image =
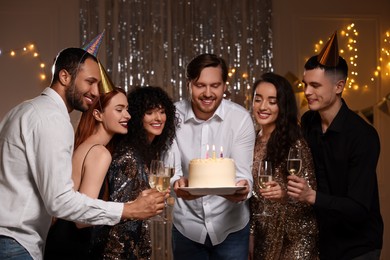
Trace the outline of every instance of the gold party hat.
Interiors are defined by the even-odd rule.
[[[98,35],[89,43],[83,46],[82,49],[83,49],[96,57],[101,43],[104,35],[105,31],[104,31]]]
[[[111,80],[102,64],[101,65],[100,60],[98,63],[100,71],[101,76],[100,93],[105,94],[112,91],[114,89],[114,85]]]
[[[321,65],[329,67],[335,67],[338,65],[339,59],[339,53],[337,39],[337,31],[335,31],[320,53],[317,58],[317,60]]]

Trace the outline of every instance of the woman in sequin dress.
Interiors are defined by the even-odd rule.
[[[174,104],[165,91],[158,87],[144,87],[138,88],[128,94],[129,110],[132,117],[128,125],[129,128],[128,133],[125,137],[117,139],[112,162],[107,174],[109,186],[109,200],[123,202],[134,200],[144,189],[149,189],[148,178],[148,167],[153,159],[160,158],[163,153],[168,150],[173,141],[178,121]],[[109,226],[102,226],[94,228],[92,254],[93,259],[149,259],[151,255],[151,247],[150,234],[145,220],[129,220],[121,222],[113,227]]]
[[[109,142],[115,134],[127,134],[127,123],[130,118],[127,108],[128,104],[124,90],[120,88],[113,88],[113,90],[105,94],[101,94],[100,97],[95,100],[90,109],[83,113],[76,131],[74,151],[72,159],[72,178],[75,190],[85,194],[92,198],[97,198],[100,191],[109,166],[111,162],[111,155]],[[85,225],[79,224],[61,219],[56,219],[49,231],[47,242],[45,248],[44,259],[88,259],[88,253],[90,237],[90,229]]]
[[[317,237],[318,233],[314,211],[311,206],[297,202],[293,203],[288,197],[286,190],[288,174],[286,164],[290,146],[301,146],[303,157],[301,174],[315,190],[316,183],[311,153],[302,135],[298,121],[296,100],[291,86],[285,78],[273,73],[265,73],[254,85],[253,116],[261,128],[256,140],[254,152],[254,161],[269,160],[273,162],[273,181],[266,183],[269,188],[260,190],[257,181],[257,169],[253,168],[253,176],[254,180],[253,195],[250,200],[251,218],[250,259],[267,259],[271,260],[282,259],[318,259]],[[267,211],[272,216],[257,216],[264,208],[265,203],[267,207]]]

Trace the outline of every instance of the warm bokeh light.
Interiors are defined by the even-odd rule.
[[[359,63],[359,58],[357,45],[358,41],[359,32],[354,23],[351,23],[344,28],[340,30],[340,34],[341,38],[339,48],[339,53],[347,60],[350,65],[350,74],[348,80],[348,89],[360,90],[359,84],[354,77],[358,77]],[[368,80],[374,83],[376,79],[382,75],[386,77],[390,75],[390,31],[386,31],[384,35],[383,43],[380,50],[379,64],[372,73],[375,75]],[[314,43],[314,48],[316,53],[320,52],[324,44],[322,40],[319,40],[315,45]],[[369,88],[368,84],[360,82],[360,84],[364,85],[364,89]],[[344,41],[345,45],[342,44]]]
[[[42,81],[46,80],[46,74],[44,73],[45,63],[42,62],[39,57],[40,57],[40,55],[35,45],[31,43],[20,48],[16,48],[6,51],[3,52],[5,53],[10,53],[8,54],[12,57],[23,56],[21,55],[28,57],[27,54],[31,53],[31,56],[35,58],[38,58],[39,62],[39,65],[41,72],[39,75],[39,77]],[[3,51],[0,48],[0,58],[2,55]]]

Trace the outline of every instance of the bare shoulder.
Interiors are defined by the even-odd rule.
[[[79,162],[75,164],[77,164],[81,165],[84,163],[93,162],[98,163],[101,161],[105,162],[107,161],[111,162],[111,155],[110,153],[104,145],[96,144],[95,144],[84,142],[74,151],[73,158],[73,162]]]
[[[111,162],[111,154],[105,146],[101,145],[91,145],[86,155],[86,159],[87,157],[91,162],[91,160],[97,162],[103,160],[110,160]]]

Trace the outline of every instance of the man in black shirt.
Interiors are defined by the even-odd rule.
[[[349,109],[341,95],[346,83],[348,68],[346,61],[338,55],[337,36],[335,32],[320,54],[312,57],[306,62],[303,80],[305,87],[305,94],[310,111],[306,112],[302,117],[302,128],[313,155],[317,181],[317,191],[311,189],[303,178],[295,176],[289,176],[288,189],[288,195],[300,201],[312,204],[316,210],[319,227],[319,247],[321,259],[379,259],[382,247],[383,233],[383,223],[380,211],[376,169],[380,151],[380,141],[375,128]]]

